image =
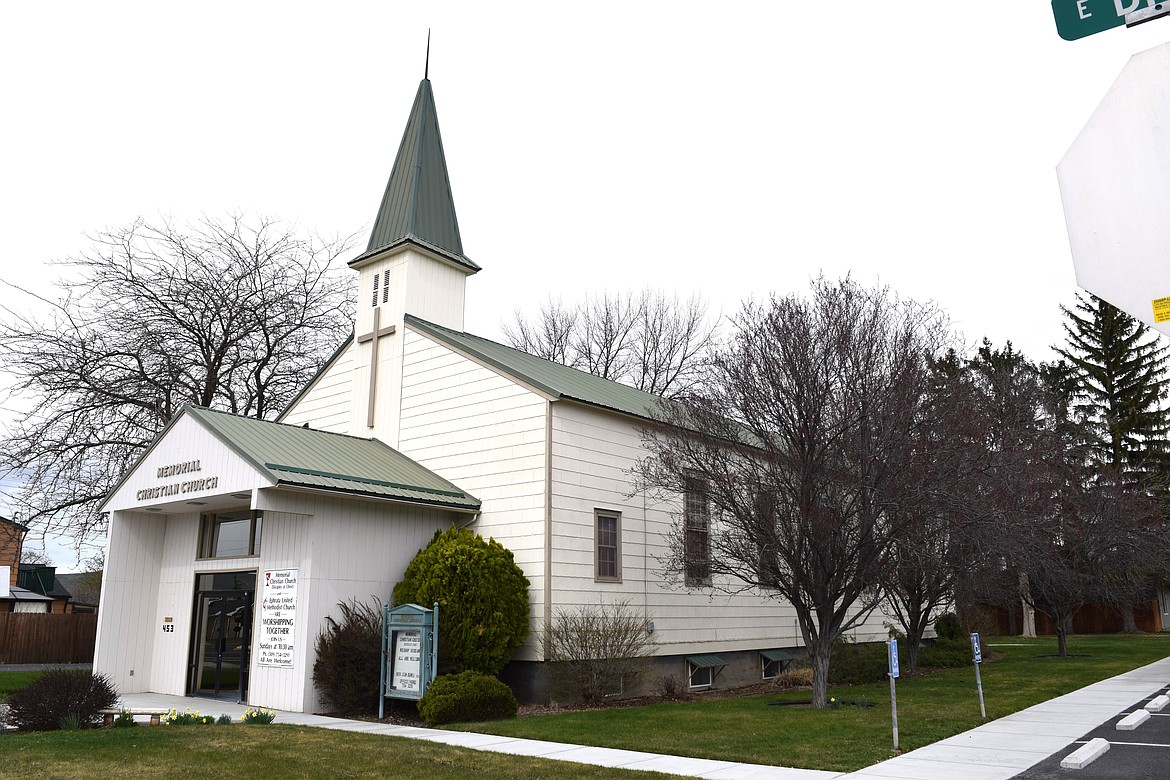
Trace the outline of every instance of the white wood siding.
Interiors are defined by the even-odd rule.
[[[792,605],[759,590],[732,595],[684,586],[680,576],[666,575],[658,561],[667,555],[667,539],[678,517],[679,504],[656,505],[643,494],[628,496],[632,489],[631,471],[636,460],[645,455],[635,421],[570,402],[553,403],[552,539],[553,607],[565,610],[626,599],[654,622],[658,655],[802,645]],[[595,582],[594,537],[594,513],[597,508],[621,512],[621,583]],[[880,617],[870,619],[858,638],[884,638]]]
[[[299,426],[307,423],[311,428],[337,433],[348,433],[350,429],[353,375],[355,354],[360,346],[352,341],[316,379],[301,398],[281,416],[280,422]]]
[[[531,583],[529,593],[534,615],[542,615],[544,584],[544,533],[545,449],[547,401],[536,393],[408,329],[405,350],[399,449],[481,500],[482,513],[474,529],[486,538],[493,537],[509,548]],[[522,657],[533,657],[532,642]]]

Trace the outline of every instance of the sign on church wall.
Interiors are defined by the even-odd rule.
[[[293,658],[297,596],[298,569],[264,570],[263,577],[259,629],[256,637],[255,656],[258,665],[293,669]]]

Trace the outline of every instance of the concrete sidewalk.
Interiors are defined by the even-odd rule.
[[[833,778],[865,778],[891,780],[1009,780],[1115,716],[1118,711],[1156,693],[1170,684],[1170,657],[1141,668],[1089,686],[854,773],[840,773],[664,755],[631,751],[341,719],[309,714],[278,712],[277,722],[434,741],[474,749],[605,766],[724,780],[829,780]],[[125,708],[189,709],[216,716],[227,714],[238,720],[248,707],[219,701],[158,694],[130,694],[122,697]]]

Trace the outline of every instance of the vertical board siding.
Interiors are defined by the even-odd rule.
[[[121,605],[101,611],[95,668],[111,675],[122,692],[152,691],[177,695],[186,694],[196,575],[224,571],[255,571],[258,575],[252,637],[258,630],[263,570],[298,569],[297,609],[292,669],[251,664],[248,703],[296,711],[314,711],[320,704],[311,677],[317,635],[327,626],[326,616],[337,618],[337,602],[386,600],[411,558],[439,530],[449,527],[454,518],[447,511],[382,502],[344,499],[309,493],[281,492],[276,498],[264,490],[263,501],[280,509],[265,509],[259,556],[217,559],[197,559],[200,518],[198,513],[167,516],[115,512],[111,518],[109,566],[103,585],[103,603]],[[174,632],[161,631],[169,616]]]
[[[474,529],[486,538],[495,537],[508,547],[530,582],[529,594],[534,616],[542,614],[544,585],[544,521],[546,400],[532,391],[408,329],[405,350],[399,449],[481,500],[483,509]],[[521,655],[532,658],[532,646]]]
[[[101,602],[106,608],[100,609],[94,663],[94,670],[108,675],[116,687],[125,694],[150,690],[154,640],[156,636],[154,620],[160,583],[160,563],[162,559],[166,524],[164,517],[142,513],[113,511],[110,516],[105,573],[102,584]]]

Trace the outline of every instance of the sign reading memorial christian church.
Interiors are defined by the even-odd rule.
[[[258,665],[292,668],[294,644],[298,570],[294,569],[264,570],[263,577],[259,631],[256,640],[256,661]]]

